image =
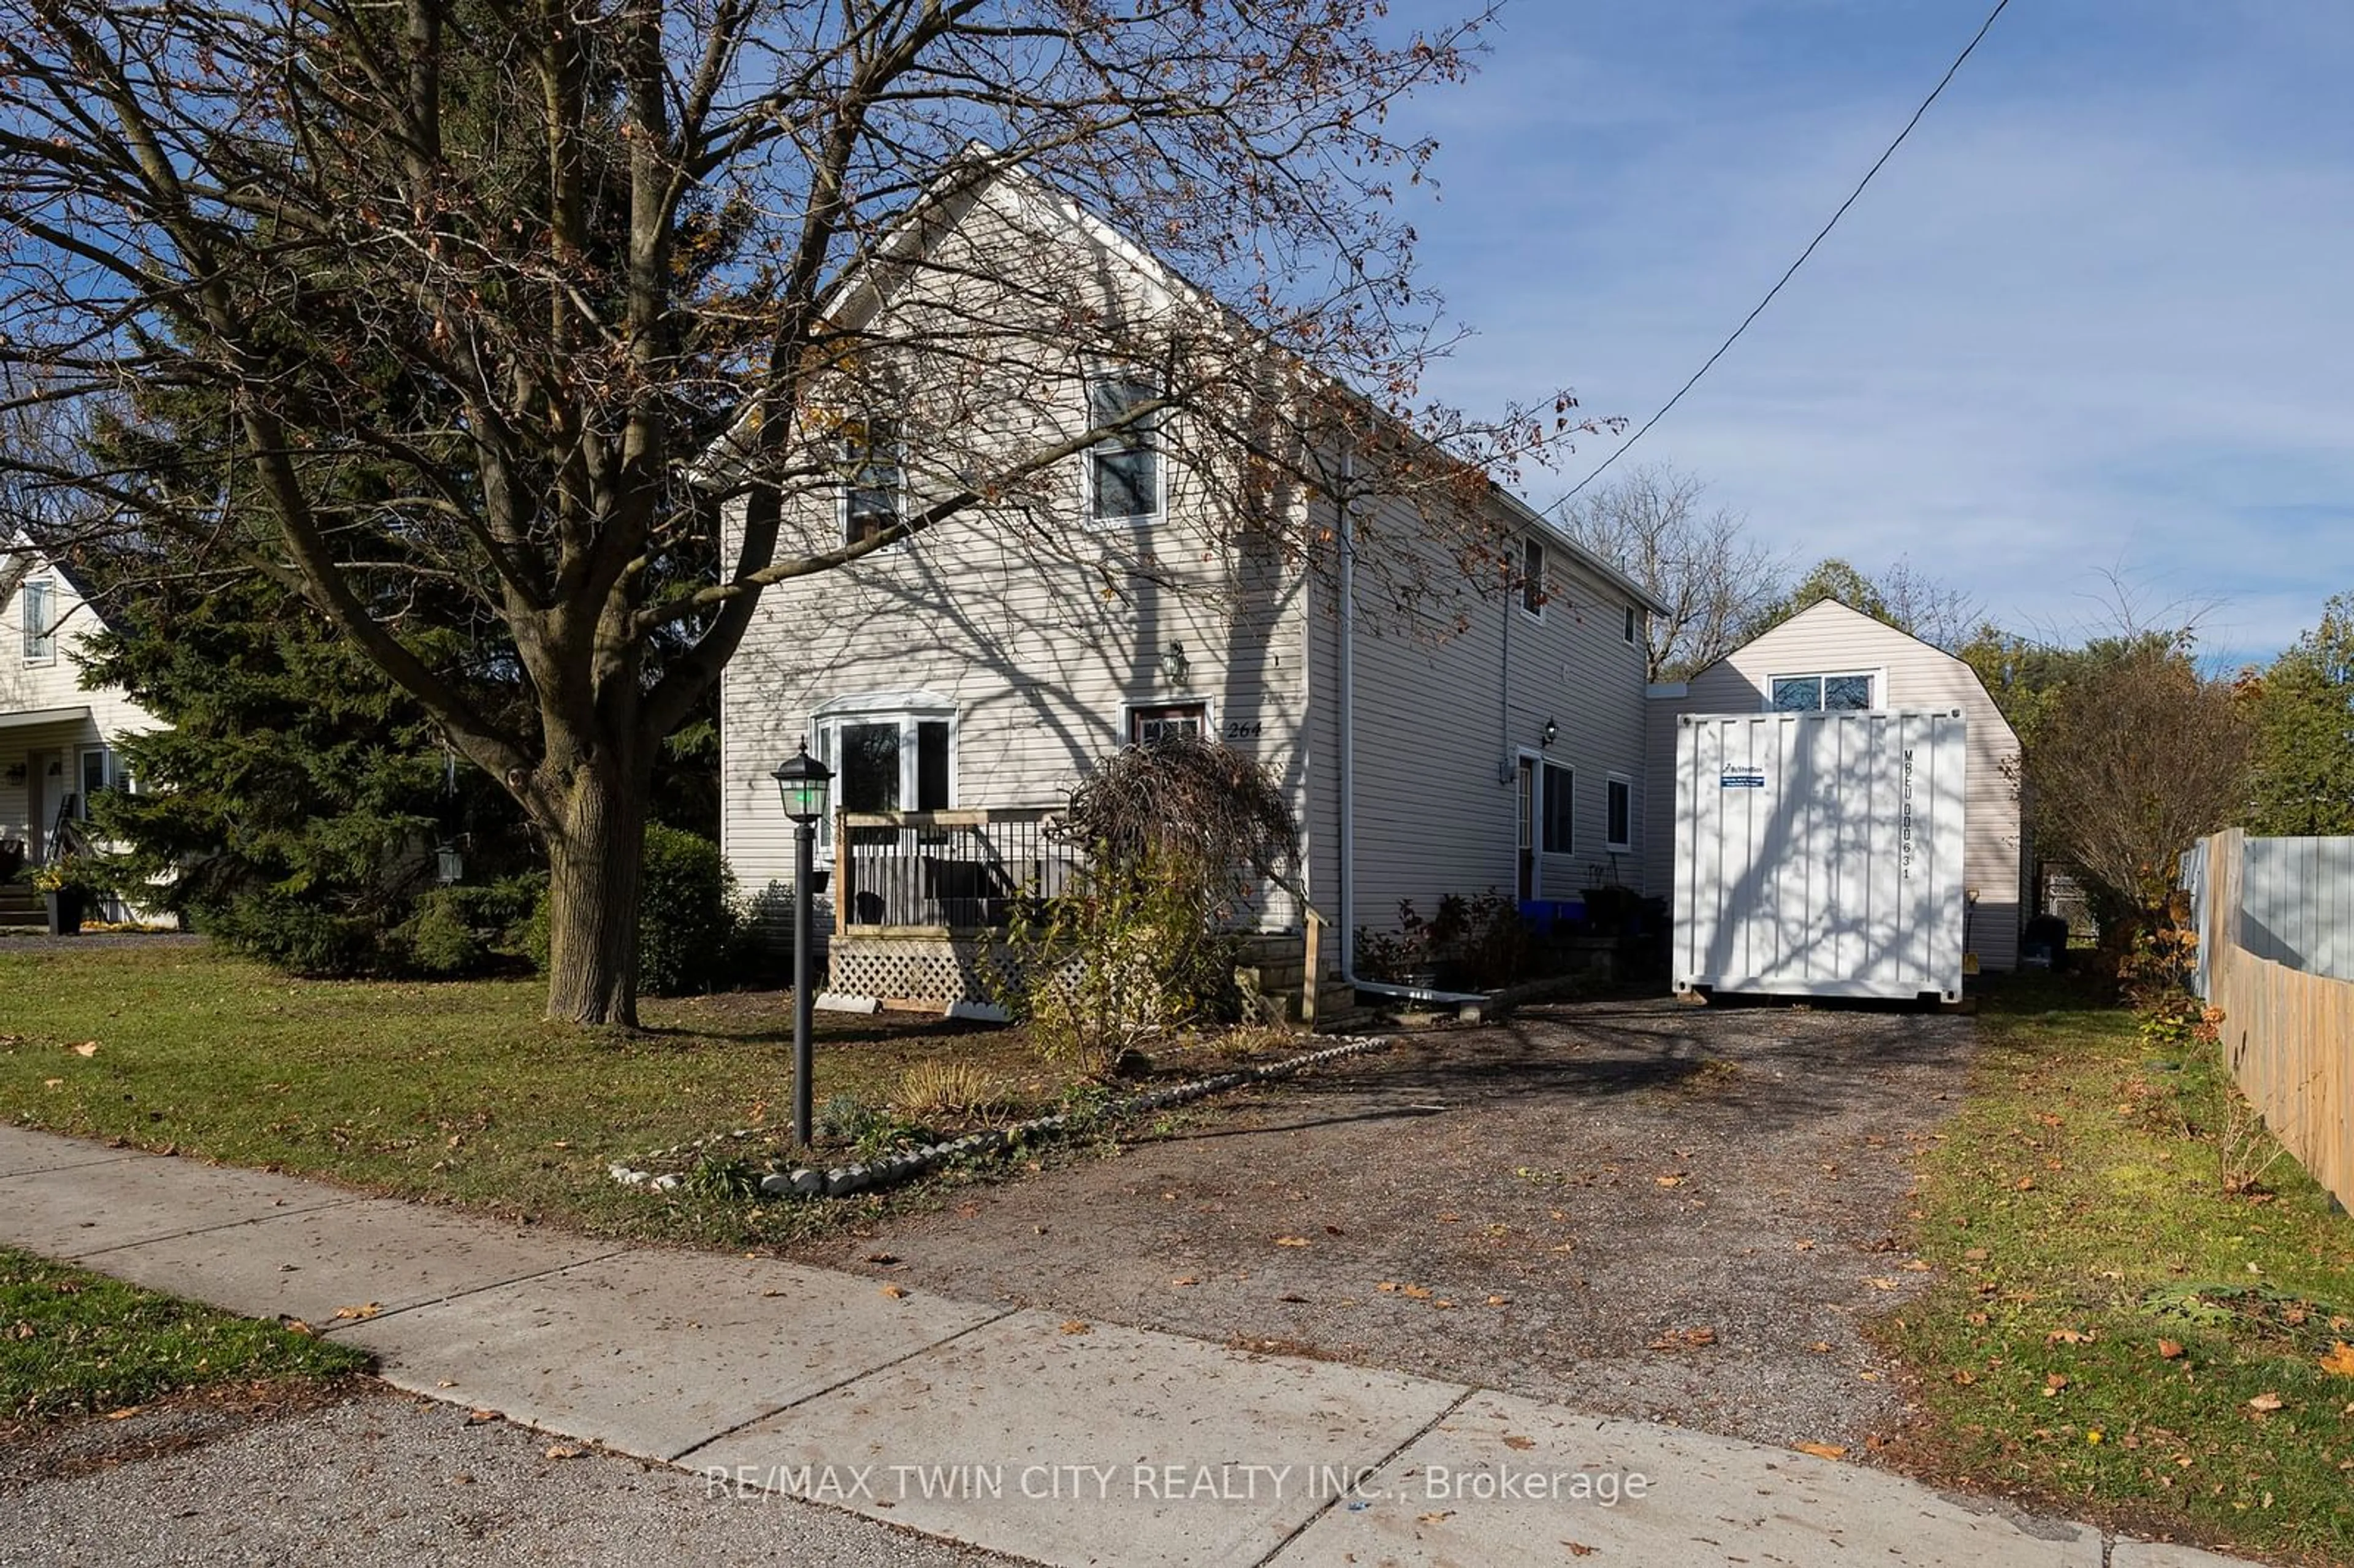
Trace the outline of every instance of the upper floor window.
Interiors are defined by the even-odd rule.
[[[884,416],[854,422],[844,433],[843,521],[845,543],[857,544],[904,520],[906,488],[901,428],[897,419]]]
[[[1157,443],[1158,415],[1135,411],[1161,395],[1152,380],[1137,375],[1108,375],[1089,378],[1087,388],[1089,427],[1112,430],[1088,451],[1087,465],[1088,517],[1097,523],[1157,517],[1162,509],[1161,454]]]
[[[26,663],[45,664],[54,662],[56,652],[56,597],[54,582],[46,578],[24,582],[21,593],[23,655]]]
[[[1543,541],[1532,536],[1522,539],[1521,599],[1523,610],[1532,615],[1541,615],[1548,598],[1546,583],[1546,550]]]
[[[1868,672],[1832,673],[1772,676],[1769,683],[1770,709],[1780,712],[1822,712],[1869,711],[1874,708],[1874,673]]]
[[[1624,619],[1623,640],[1629,646],[1638,646],[1643,632],[1641,611],[1630,602],[1625,608]]]

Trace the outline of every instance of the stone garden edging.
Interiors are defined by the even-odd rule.
[[[1034,1140],[1129,1114],[1162,1110],[1252,1084],[1288,1078],[1314,1065],[1387,1049],[1393,1042],[1383,1036],[1345,1037],[1331,1046],[1288,1058],[1135,1094],[1090,1110],[1051,1114],[860,1162],[823,1170],[804,1166],[769,1173],[759,1179],[759,1192],[769,1197],[841,1197],[897,1185],[957,1160],[987,1156]],[[610,1177],[625,1185],[665,1192],[682,1186],[683,1178],[673,1173],[657,1174],[617,1162],[608,1167]],[[708,1146],[751,1136],[753,1128],[703,1141]]]

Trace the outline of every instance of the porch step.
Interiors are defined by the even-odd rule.
[[[43,897],[27,883],[0,884],[0,927],[45,927],[47,923],[46,906]]]

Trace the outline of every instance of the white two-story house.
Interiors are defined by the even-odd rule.
[[[0,552],[0,864],[37,864],[57,853],[60,824],[86,820],[90,797],[129,782],[114,742],[123,735],[158,726],[155,719],[118,690],[83,690],[72,654],[100,625],[96,610],[71,573],[22,540]]]
[[[1260,891],[1253,914],[1273,948],[1321,927],[1320,971],[1338,978],[1352,962],[1344,932],[1395,927],[1401,899],[1428,914],[1440,895],[1498,890],[1525,901],[1573,900],[1588,885],[1642,883],[1646,591],[1570,542],[1504,489],[1367,423],[1321,425],[1309,409],[1365,406],[1261,349],[1217,339],[1217,309],[1117,228],[1024,175],[1007,171],[965,193],[902,241],[907,266],[843,291],[836,311],[879,354],[948,294],[983,346],[958,353],[957,389],[938,391],[915,368],[900,408],[846,420],[840,482],[785,506],[786,549],[830,547],[913,514],[970,475],[972,420],[1012,447],[1066,451],[993,500],[844,567],[769,588],[723,684],[723,849],[746,889],[780,891],[792,876],[793,836],[769,773],[802,739],[834,769],[836,810],[817,842],[835,991],[938,1002],[970,993],[970,941],[1014,887],[1053,878],[1040,821],[1092,766],[1121,747],[1176,730],[1214,737],[1262,761],[1288,792],[1303,839],[1297,876]],[[1235,408],[1178,407],[1119,426],[1161,394],[1186,341],[1235,355],[1224,379],[1268,388],[1251,440],[1232,435]]]

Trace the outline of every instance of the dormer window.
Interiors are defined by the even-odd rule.
[[[1843,672],[1772,676],[1769,682],[1770,710],[1780,712],[1862,712],[1874,710],[1876,677],[1873,672]]]

